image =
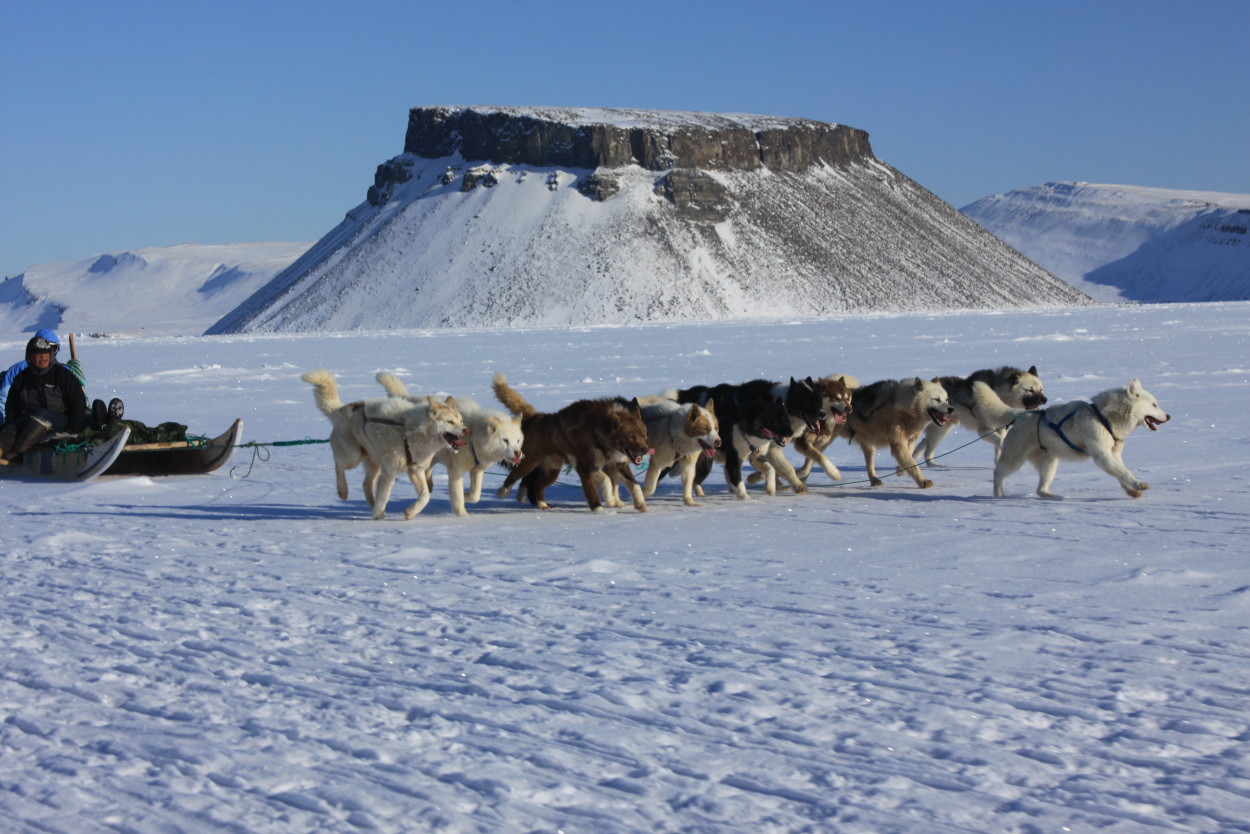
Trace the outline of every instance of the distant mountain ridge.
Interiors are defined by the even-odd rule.
[[[984,198],[962,208],[962,212],[1042,266],[1100,301],[1225,301],[1250,299],[1250,195],[1176,190],[1078,182],[1051,182]]]
[[[37,265],[0,282],[0,333],[19,334],[45,327],[60,331],[137,335],[198,335],[279,273],[311,245],[307,243],[250,243],[229,245],[186,244],[98,254],[77,260]]]
[[[430,107],[411,109],[404,153],[379,166],[366,200],[295,263],[209,329],[209,333],[622,323],[629,321],[813,316],[835,313],[1079,305],[1090,300],[1005,245],[913,181],[874,157],[865,131],[807,120],[762,116],[578,108]]]

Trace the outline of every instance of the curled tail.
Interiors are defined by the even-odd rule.
[[[397,397],[405,397],[409,396],[409,392],[404,382],[394,375],[387,372],[380,372],[375,375],[376,380],[385,389],[390,396]]]
[[[316,405],[326,416],[330,417],[343,406],[339,396],[337,385],[335,378],[329,371],[320,368],[302,374],[300,378],[313,386],[313,394]]]
[[[978,380],[973,382],[972,387],[975,411],[982,423],[993,428],[1000,428],[1009,424],[1026,411],[1022,409],[1016,409],[1009,406],[984,382]]]
[[[512,414],[522,417],[530,417],[540,413],[536,408],[529,403],[517,392],[509,386],[503,373],[497,373],[492,380],[492,388],[497,398]]]

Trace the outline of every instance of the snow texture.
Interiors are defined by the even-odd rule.
[[[1172,190],[1120,185],[1056,182],[983,198],[960,210],[1051,272],[1100,301],[1217,301],[1250,299],[1250,195]]]
[[[670,386],[845,371],[866,381],[1036,363],[1053,402],[1087,397],[1138,376],[1173,416],[1158,432],[1135,431],[1124,458],[1153,488],[1137,501],[1091,464],[1062,464],[1055,484],[1066,500],[1038,500],[1028,468],[1007,481],[1010,499],[991,499],[991,446],[957,429],[927,491],[903,477],[868,487],[859,451],[840,443],[829,450],[845,476],[839,485],[815,471],[810,494],[735,500],[714,471],[703,507],[684,507],[678,482],[664,481],[647,511],[589,512],[568,478],[547,493],[555,508],[544,513],[489,494],[463,518],[451,516],[441,473],[429,508],[408,523],[400,511],[411,499],[401,483],[386,521],[371,521],[354,471],[350,500],[338,502],[326,444],[241,448],[231,467],[206,476],[105,478],[80,486],[1,481],[3,600],[0,617],[0,829],[17,834],[379,832],[842,832],[849,834],[960,832],[1250,832],[1250,582],[1245,555],[1250,509],[1246,302],[586,328],[471,329],[222,337],[81,339],[91,396],[123,396],[129,415],[149,423],[176,418],[209,435],[241,415],[248,437],[261,443],[326,438],[329,427],[298,374],[321,365],[337,374],[346,400],[380,394],[374,372],[396,371],[414,392],[468,394],[488,404],[490,375],[501,370],[533,403],[551,410],[583,396],[654,393]],[[17,359],[24,341],[12,337],[0,350]]]

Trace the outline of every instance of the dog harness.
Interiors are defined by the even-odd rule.
[[[364,418],[365,422],[371,422],[400,428],[404,438],[404,447],[407,465],[411,466],[415,463],[411,450],[406,433],[403,432],[404,424],[398,421],[382,418],[372,417],[365,413]]]
[[[1075,409],[1057,423],[1047,418],[1045,409],[1038,411],[1038,440],[1039,448],[1044,452],[1048,451],[1042,441],[1041,434],[1041,428],[1043,424],[1054,432],[1069,448],[1082,455],[1088,455],[1088,452],[1075,444],[1067,437],[1062,428],[1070,419],[1078,413],[1079,409]],[[1100,423],[1108,432],[1116,443],[1119,439],[1115,434],[1109,422],[1097,406],[1093,403],[1086,403]]]

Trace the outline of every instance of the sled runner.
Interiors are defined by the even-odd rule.
[[[223,466],[231,457],[241,439],[242,419],[236,419],[232,425],[220,436],[202,443],[184,440],[131,445],[124,447],[103,473],[107,475],[157,475],[200,474],[210,472]]]
[[[115,461],[121,453],[130,433],[128,428],[98,445],[58,453],[56,445],[39,446],[23,454],[20,459],[5,466],[0,466],[0,478],[37,478],[70,481],[88,481],[105,472]]]

